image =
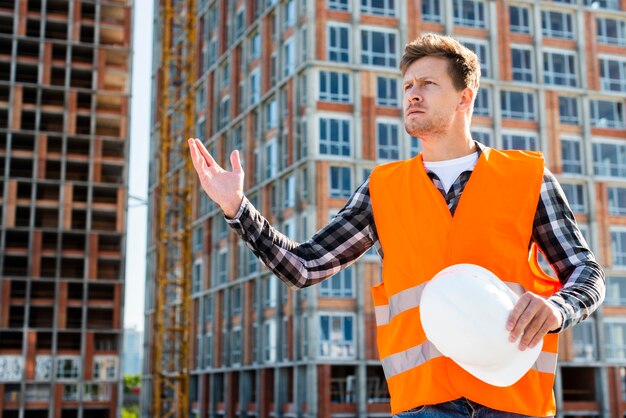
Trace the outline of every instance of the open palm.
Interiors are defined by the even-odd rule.
[[[224,170],[219,164],[218,165],[199,139],[188,139],[192,161],[202,186],[207,195],[221,207],[227,217],[235,217],[243,198],[243,191],[244,173],[242,168],[238,150],[234,150],[230,156],[232,171]]]

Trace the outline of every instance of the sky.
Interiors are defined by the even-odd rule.
[[[127,219],[126,264],[125,275],[126,279],[124,313],[124,327],[143,330],[144,318],[144,290],[146,259],[147,210],[148,168],[151,96],[152,31],[153,0],[139,0],[134,3],[133,18],[133,47],[131,93],[129,195],[138,199],[130,198]]]

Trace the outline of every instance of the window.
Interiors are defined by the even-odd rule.
[[[211,295],[206,295],[204,298],[204,313],[205,325],[210,323],[213,319],[213,299]]]
[[[535,120],[536,116],[535,114],[534,97],[533,93],[514,91],[501,91],[501,103],[502,117],[506,118],[528,120]]]
[[[622,216],[626,215],[626,187],[621,187],[613,186],[608,188],[608,209],[609,215],[616,216]]]
[[[354,298],[354,289],[353,268],[350,266],[340,271],[324,281],[320,285],[320,296],[323,297],[350,298]]]
[[[474,108],[473,115],[482,116],[491,116],[490,93],[490,89],[486,87],[482,87],[478,90],[474,104]]]
[[[196,293],[201,291],[202,279],[202,259],[200,258],[194,262],[193,266],[192,275],[192,293]]]
[[[212,334],[206,334],[205,336],[204,347],[204,367],[207,368],[212,367],[213,363],[213,339]]]
[[[288,29],[296,24],[296,17],[295,0],[288,0],[284,7],[284,29]]]
[[[591,114],[591,125],[594,127],[623,129],[625,127],[623,113],[623,104],[619,102],[600,100],[590,100]]]
[[[592,145],[593,153],[594,175],[613,177],[622,179],[626,178],[626,144],[616,143],[611,142],[607,143],[594,142]]]
[[[554,85],[577,87],[577,68],[574,54],[568,53],[544,52],[544,83]]]
[[[266,131],[277,127],[278,121],[278,117],[277,102],[275,96],[265,104],[265,129]]]
[[[626,268],[626,230],[620,229],[615,229],[611,228],[611,241],[612,263],[613,268]]]
[[[278,287],[278,280],[276,276],[272,275],[268,277],[263,279],[263,307],[267,308],[277,307]]]
[[[56,359],[56,379],[61,380],[75,380],[79,379],[80,375],[80,368],[81,360],[80,356],[58,356]]]
[[[626,46],[626,20],[620,20],[603,17],[596,17],[597,37],[597,41],[600,43],[613,45]]]
[[[486,28],[485,5],[483,1],[469,0],[453,0],[454,15],[453,22],[456,25],[478,28]]]
[[[512,70],[513,80],[524,82],[534,82],[534,76],[532,58],[532,53],[531,49],[525,48],[514,48],[511,49],[512,55]]]
[[[609,91],[626,92],[626,60],[618,59],[600,58],[600,65],[601,89],[605,91]]]
[[[283,52],[284,76],[287,77],[291,75],[295,72],[296,63],[295,58],[295,46],[294,37],[291,37],[284,43]]]
[[[242,7],[242,9],[240,9],[236,12],[235,21],[235,35],[234,33],[235,38],[239,37],[244,31],[245,27],[245,11]]]
[[[585,0],[585,5],[590,6],[595,9],[599,8],[611,10],[620,10],[619,0]]]
[[[393,122],[389,123],[381,122],[377,122],[377,157],[381,160],[395,160],[399,159],[399,128],[397,123]]]
[[[225,127],[228,123],[230,118],[230,97],[227,95],[222,98],[219,110],[219,128],[221,129]]]
[[[266,143],[265,148],[265,178],[269,179],[277,175],[278,169],[278,163],[277,144],[275,138]]]
[[[119,360],[117,356],[94,356],[93,363],[93,380],[117,380],[118,374],[118,368]]]
[[[351,103],[350,84],[350,74],[346,73],[330,71],[319,71],[319,77],[320,93],[319,98],[324,101],[344,103]]]
[[[222,66],[220,69],[221,81],[221,88],[225,88],[229,87],[230,83],[230,66],[228,61],[226,61]]]
[[[223,284],[227,282],[228,276],[228,259],[227,248],[223,248],[218,251],[217,258],[217,273],[216,277],[217,281],[217,285]]]
[[[361,64],[396,68],[397,64],[396,33],[384,32],[371,30],[361,30]]]
[[[605,304],[611,306],[626,306],[626,277],[622,276],[607,276],[606,279],[606,297]]]
[[[253,105],[258,103],[260,99],[260,73],[258,68],[250,72],[250,91],[249,96],[250,100],[249,105]]]
[[[231,297],[232,311],[233,315],[237,315],[241,313],[242,309],[242,290],[241,286],[236,286],[231,289]]]
[[[493,145],[492,142],[492,134],[490,131],[484,130],[472,130],[471,133],[472,138],[477,141],[485,145],[490,147]]]
[[[349,27],[336,25],[328,25],[328,42],[327,53],[328,55],[327,60],[335,62],[349,62],[350,58],[349,33]]]
[[[597,351],[596,349],[597,345],[595,335],[596,335],[595,328],[595,322],[594,318],[589,318],[572,328],[573,340],[572,346],[573,350],[573,361],[581,361],[588,362],[597,360]]]
[[[530,12],[528,7],[525,7],[516,5],[512,5],[509,7],[510,21],[510,31],[514,33],[531,34],[530,17]]]
[[[349,156],[351,155],[350,144],[350,121],[346,119],[320,118],[319,121],[320,139],[319,144],[320,147],[319,152],[324,155]]]
[[[366,14],[370,14],[384,16],[396,16],[395,7],[395,0],[361,0],[361,12]]]
[[[503,134],[502,137],[503,145],[503,149],[510,150],[538,150],[537,145],[537,138],[535,134]]]
[[[214,37],[209,40],[208,53],[207,62],[207,66],[211,66],[217,59],[217,39],[218,38]]]
[[[25,402],[50,402],[50,396],[51,388],[49,384],[35,384],[33,385],[27,385],[25,392]]]
[[[283,180],[283,194],[284,192],[283,201],[283,209],[289,208],[295,206],[296,194],[296,179],[294,173]]]
[[[83,401],[94,401],[101,402],[110,400],[110,385],[101,383],[97,384],[87,383],[84,386]]]
[[[605,335],[605,355],[607,361],[622,361],[626,359],[626,322],[621,318],[610,318],[608,317],[604,319]]]
[[[422,20],[428,22],[442,23],[442,17],[440,0],[422,0]]]
[[[572,174],[583,174],[583,164],[581,152],[581,144],[579,139],[563,137],[561,138],[562,160],[563,173]]]
[[[351,171],[352,171],[350,167],[342,167],[332,166],[329,167],[330,187],[330,197],[346,198],[350,197],[352,189],[351,178]]]
[[[356,353],[354,338],[354,315],[338,314],[336,315],[320,315],[320,356],[330,358],[354,358]]]
[[[327,7],[329,10],[348,11],[349,9],[349,1],[347,0],[328,0],[327,3]]]
[[[260,51],[261,47],[260,38],[260,34],[256,31],[252,36],[250,40],[250,60],[252,61],[260,58]]]
[[[542,26],[542,34],[547,37],[567,39],[574,39],[573,20],[572,14],[555,11],[544,11],[541,12]]]
[[[232,365],[241,365],[242,343],[242,333],[240,327],[235,327],[231,335],[231,340],[232,346],[231,357]]]
[[[276,320],[266,320],[264,324],[263,331],[264,342],[263,345],[264,350],[263,355],[264,361],[267,363],[272,363],[276,362],[276,345],[277,339],[276,324]]]
[[[462,41],[462,44],[474,52],[477,56],[479,60],[480,64],[481,78],[490,78],[490,63],[487,45],[487,43],[482,41]]]
[[[66,401],[78,401],[79,399],[79,385],[77,384],[67,384],[63,385],[63,400]]]
[[[579,111],[579,102],[576,97],[560,96],[559,99],[559,117],[560,123],[565,124],[572,124],[576,125],[580,124]]]
[[[14,355],[0,355],[0,382],[20,381],[22,378],[24,367],[24,360],[22,356]]]
[[[50,380],[52,376],[52,357],[48,355],[37,355],[36,357],[35,376],[35,380],[39,381],[43,381]]]
[[[587,210],[586,199],[584,191],[584,186],[581,184],[561,183],[561,185],[569,205],[573,212],[582,213],[586,213]]]
[[[419,138],[411,136],[410,139],[410,153],[411,157],[413,157],[417,155],[421,152],[421,141]],[[369,176],[369,172],[366,177],[364,174],[364,178],[368,178]]]
[[[376,80],[377,85],[376,106],[399,107],[398,86],[396,78],[377,76]]]

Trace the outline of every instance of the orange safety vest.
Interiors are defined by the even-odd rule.
[[[537,251],[534,243],[529,250],[534,219],[542,183],[544,164],[541,153],[514,151],[502,151],[486,148],[480,157],[464,190],[454,216],[450,212],[443,197],[426,174],[421,154],[410,160],[381,165],[372,172],[369,185],[375,223],[384,254],[382,273],[383,281],[372,288],[376,316],[378,348],[390,392],[392,413],[396,414],[418,406],[441,403],[463,397],[497,410],[533,416],[550,416],[556,413],[553,385],[557,361],[558,336],[550,333],[544,337],[542,351],[535,365],[516,383],[508,387],[496,387],[481,381],[441,354],[426,338],[421,326],[419,304],[423,287],[436,273],[448,266],[460,263],[471,263],[487,268],[520,295],[526,290],[547,298],[561,287],[558,281],[543,273],[537,262]]]

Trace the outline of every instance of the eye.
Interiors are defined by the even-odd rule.
[[[405,83],[403,90],[404,88],[405,93],[412,85],[408,83],[406,85]]]

